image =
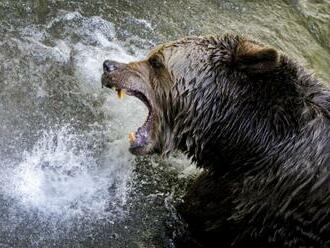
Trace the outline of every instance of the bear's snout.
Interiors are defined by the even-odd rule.
[[[104,72],[112,72],[118,69],[119,69],[120,65],[121,64],[115,61],[109,60],[105,60],[103,64],[103,68]]]

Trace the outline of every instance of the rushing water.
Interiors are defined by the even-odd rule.
[[[136,158],[128,152],[127,134],[142,124],[146,116],[146,107],[135,98],[116,99],[114,91],[101,88],[102,61],[107,58],[126,62],[142,58],[154,44],[187,35],[197,35],[230,31],[249,35],[275,46],[298,60],[324,80],[329,82],[330,76],[330,0],[255,1],[203,0],[180,0],[144,1],[140,0],[88,1],[6,1],[0,0],[0,221],[0,247],[163,247],[172,243],[166,234],[169,226],[177,221],[173,204],[182,196],[185,186],[197,171],[182,155],[177,154],[165,160],[157,157]]]

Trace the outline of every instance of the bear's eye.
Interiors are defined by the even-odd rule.
[[[155,57],[153,57],[149,59],[149,64],[155,69],[159,69],[163,67],[163,65],[160,59],[161,58]]]

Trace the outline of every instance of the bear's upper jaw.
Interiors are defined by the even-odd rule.
[[[119,98],[123,98],[125,94],[136,97],[140,100],[147,106],[148,110],[148,115],[146,120],[142,126],[138,128],[136,132],[130,132],[128,136],[130,144],[130,149],[129,147],[130,152],[136,155],[145,155],[151,152],[152,148],[151,136],[153,127],[154,117],[152,105],[147,96],[144,92],[143,88],[133,87],[137,84],[130,84],[128,81],[116,80],[108,74],[104,73],[102,77],[102,86],[112,89],[115,89]]]

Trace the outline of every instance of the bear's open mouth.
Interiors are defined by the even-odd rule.
[[[148,109],[148,114],[146,120],[142,126],[138,128],[135,132],[130,132],[128,136],[130,144],[130,148],[129,149],[131,153],[138,155],[142,155],[148,153],[148,146],[150,142],[152,126],[153,118],[153,113],[151,104],[146,95],[142,91],[131,89],[126,86],[121,86],[121,84],[117,84],[113,82],[110,83],[103,79],[102,81],[102,85],[111,89],[116,89],[117,95],[121,100],[127,93],[127,95],[136,97],[146,105]]]

